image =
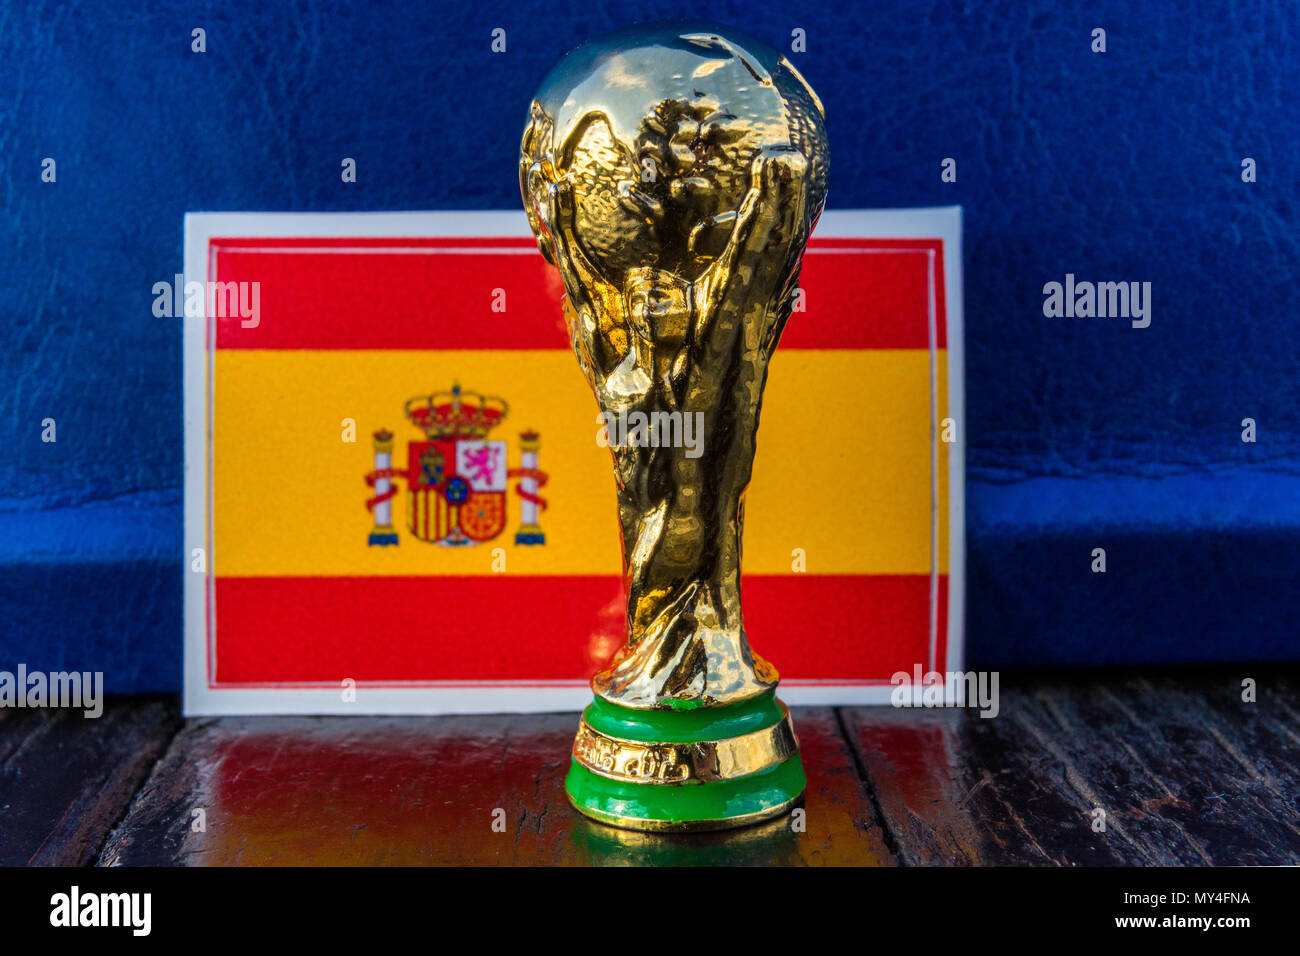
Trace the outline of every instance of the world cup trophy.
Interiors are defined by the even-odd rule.
[[[571,52],[546,78],[532,103],[521,145],[519,176],[527,215],[543,256],[558,268],[567,295],[562,306],[574,354],[608,423],[628,423],[612,446],[628,603],[626,644],[592,681],[594,700],[582,716],[565,785],[578,811],[601,822],[639,830],[718,829],[752,823],[784,813],[796,804],[807,784],[788,711],[775,695],[778,672],[749,647],[741,610],[741,550],[745,491],[750,479],[767,368],[794,305],[802,253],[825,202],[828,158],[823,105],[787,58],[728,29],[685,23],[641,25],[606,36]],[[698,442],[680,440],[694,426]]]

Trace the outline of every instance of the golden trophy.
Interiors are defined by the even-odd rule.
[[[611,437],[627,592],[627,643],[592,681],[595,699],[583,714],[565,787],[577,810],[607,824],[642,830],[717,829],[756,822],[788,811],[801,798],[806,782],[788,711],[775,695],[778,671],[750,650],[741,612],[741,550],[744,510],[768,365],[791,311],[805,245],[825,203],[828,157],[823,106],[787,58],[728,29],[690,22],[628,28],[575,49],[549,74],[533,101],[521,144],[520,181],[526,211],[541,252],[559,271],[567,294],[562,306],[574,354],[596,397]]]

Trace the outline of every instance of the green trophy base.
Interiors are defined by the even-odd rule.
[[[756,823],[786,813],[799,802],[807,782],[786,708],[770,690],[754,699],[723,707],[664,710],[630,709],[597,698],[584,712],[566,784],[567,797],[579,812],[602,823],[634,830],[698,831],[723,829]]]

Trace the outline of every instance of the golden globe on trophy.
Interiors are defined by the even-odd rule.
[[[695,22],[624,29],[574,50],[546,77],[532,103],[521,144],[520,183],[529,220],[543,256],[558,268],[567,294],[562,306],[575,356],[609,425],[628,600],[626,644],[592,681],[594,700],[583,714],[565,787],[577,810],[601,822],[642,830],[717,829],[755,822],[787,812],[801,797],[806,781],[788,711],[775,695],[778,671],[751,650],[741,614],[741,554],[745,491],[750,479],[767,368],[792,309],[803,251],[826,200],[828,152],[823,109],[815,93],[785,57],[733,31]]]

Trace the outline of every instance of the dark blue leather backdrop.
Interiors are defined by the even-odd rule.
[[[179,688],[182,445],[180,324],[152,317],[152,284],[181,269],[182,215],[188,210],[383,210],[516,207],[515,157],[523,113],[538,80],[562,51],[632,19],[706,14],[788,51],[793,27],[807,31],[807,52],[791,56],[825,101],[832,147],[831,207],[965,206],[967,388],[969,659],[976,666],[1256,660],[1300,657],[1296,588],[1300,573],[1300,371],[1296,308],[1297,10],[1288,4],[1127,2],[1081,6],[995,2],[903,5],[722,0],[709,5],[476,0],[473,4],[215,5],[158,0],[137,11],[109,1],[0,10],[0,337],[0,667],[103,669],[113,692]],[[1119,320],[1044,318],[1042,285],[1070,272],[1082,279],[1152,282],[1152,325],[1143,330]],[[341,156],[358,158],[359,182],[340,183]],[[1092,548],[1107,548],[1108,574],[1090,573]],[[190,53],[191,28],[206,28],[208,53]],[[57,159],[57,184],[41,183],[41,158]],[[957,158],[958,182],[940,182],[942,158]],[[1107,53],[1090,52],[1092,28],[1107,29]],[[41,443],[41,420],[57,419],[57,444]],[[494,27],[507,30],[507,53],[489,52]],[[1258,443],[1240,441],[1244,417],[1258,422]],[[1242,183],[1242,158],[1257,160],[1258,182]]]

